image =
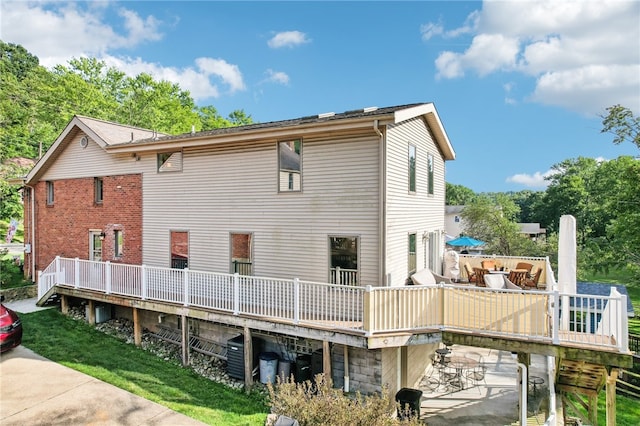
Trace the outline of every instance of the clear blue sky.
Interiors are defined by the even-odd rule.
[[[613,145],[612,136],[601,134],[601,117],[609,105],[624,104],[640,116],[640,1],[534,1],[466,2],[215,2],[211,1],[67,2],[1,2],[0,35],[3,41],[21,44],[49,67],[83,55],[97,57],[133,76],[146,71],[156,78],[170,80],[189,90],[199,105],[213,105],[223,117],[240,108],[259,122],[281,120],[326,112],[338,112],[371,106],[388,106],[419,102],[434,102],[458,157],[447,165],[447,182],[464,185],[478,192],[545,188],[542,177],[556,163],[581,156],[606,159],[640,154],[634,144]]]

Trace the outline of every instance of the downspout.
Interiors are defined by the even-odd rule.
[[[551,356],[546,357],[547,364],[548,378],[547,378],[549,385],[549,415],[545,425],[555,425],[557,413],[556,412],[556,396],[554,378],[555,380],[555,370],[556,368],[555,357]]]
[[[527,425],[527,367],[524,363],[518,362],[517,363],[519,370],[519,387],[520,393],[519,397],[520,401],[520,425]]]
[[[379,120],[375,119],[374,122],[373,129],[380,138],[379,151],[379,160],[380,164],[379,171],[379,222],[379,250],[381,261],[379,264],[379,276],[382,281],[383,286],[388,286],[390,283],[386,276],[386,192],[386,140],[379,128]]]
[[[35,188],[25,183],[24,186],[30,189],[30,214],[31,218],[30,223],[30,243],[31,249],[30,256],[31,254],[30,276],[32,281],[36,282],[35,267],[35,209]]]

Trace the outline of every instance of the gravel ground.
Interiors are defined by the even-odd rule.
[[[229,377],[226,371],[226,362],[217,358],[208,356],[191,350],[189,356],[190,364],[188,367],[201,376],[235,389],[242,389],[244,386],[244,382]],[[143,332],[141,348],[144,350],[152,353],[168,362],[181,366],[181,351],[179,346],[165,341],[156,337],[146,330]],[[132,321],[125,319],[112,319],[94,326],[97,330],[114,337],[129,344],[134,344],[134,340],[133,325]],[[76,320],[86,321],[84,307],[74,307],[70,309],[70,317]]]

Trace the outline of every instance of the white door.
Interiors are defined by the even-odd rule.
[[[94,261],[102,261],[102,254],[103,234],[99,231],[89,231],[89,260]]]

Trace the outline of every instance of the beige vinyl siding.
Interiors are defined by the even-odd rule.
[[[444,230],[444,160],[433,140],[424,120],[420,117],[389,127],[387,134],[387,172],[386,183],[387,187],[386,214],[386,272],[391,286],[403,286],[408,276],[408,234],[416,233],[416,262],[417,270],[424,268],[429,243],[422,236],[426,233]],[[417,146],[417,161],[416,170],[417,180],[415,195],[408,192],[408,147],[410,143]],[[428,183],[427,152],[434,155],[434,195],[428,195]]]
[[[190,235],[190,269],[229,272],[229,236],[231,232],[253,234],[254,275],[301,279],[323,282],[328,280],[329,258],[328,235],[352,235],[360,237],[360,257],[361,285],[378,285],[378,212],[379,208],[378,173],[378,139],[372,136],[345,140],[303,139],[303,192],[278,192],[277,141],[240,147],[222,146],[205,150],[183,152],[183,172],[168,174],[145,173],[143,181],[144,213],[143,259],[147,265],[168,265],[169,253],[168,245],[169,229],[189,230]]]
[[[90,138],[88,144],[85,148],[81,147],[80,140],[84,134],[80,133],[73,137],[59,156],[39,179],[46,180],[68,179],[88,177],[122,175],[136,173],[140,173],[142,169],[142,164],[131,155],[127,154],[114,155],[108,153]]]

